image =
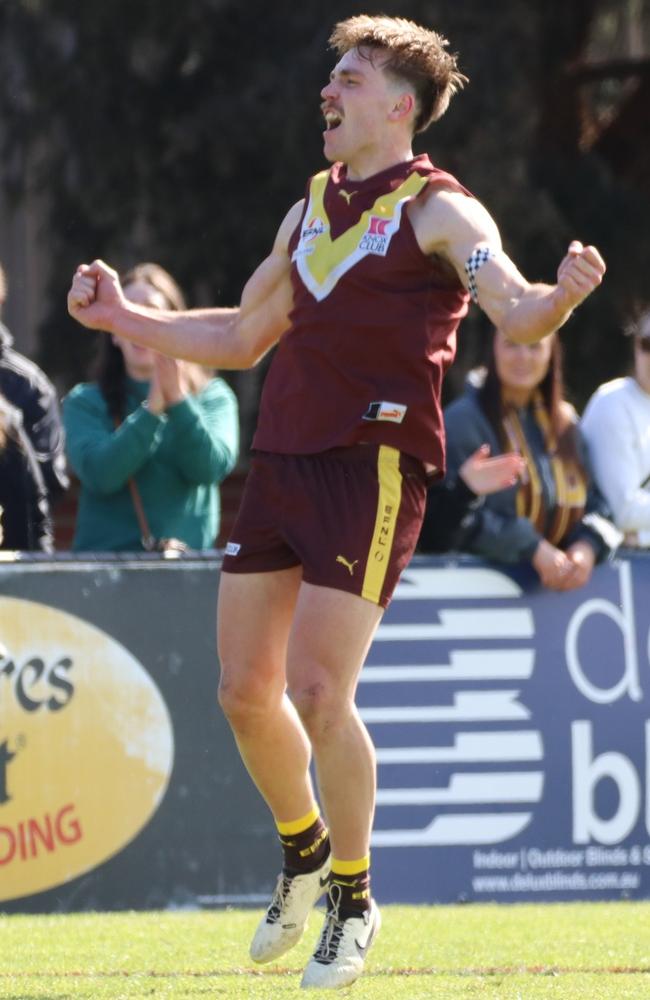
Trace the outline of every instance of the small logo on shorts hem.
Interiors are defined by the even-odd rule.
[[[367,410],[363,417],[364,420],[375,421],[385,421],[397,423],[401,423],[407,411],[407,406],[402,404],[385,401],[377,401],[370,403]]]
[[[235,556],[239,553],[241,548],[241,544],[233,542],[227,542],[225,549],[225,556]]]
[[[354,568],[357,564],[359,560],[355,560],[351,562],[341,555],[337,555],[336,562],[341,564],[347,568],[352,577],[354,573]]]

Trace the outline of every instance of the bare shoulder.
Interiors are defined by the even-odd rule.
[[[413,202],[409,214],[420,248],[428,255],[435,253],[448,258],[456,267],[461,266],[478,243],[487,243],[495,249],[501,249],[501,239],[498,228],[488,211],[476,198],[449,186],[431,187]]]
[[[293,205],[286,214],[278,230],[273,249],[273,253],[287,254],[290,239],[296,228],[299,224],[304,208],[304,199],[301,199]]]

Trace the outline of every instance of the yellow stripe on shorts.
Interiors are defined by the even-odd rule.
[[[401,501],[402,483],[402,476],[399,468],[400,454],[398,450],[387,446],[380,446],[378,457],[378,471],[379,491],[376,521],[367,561],[361,596],[377,604],[379,603],[391,555],[396,524]]]

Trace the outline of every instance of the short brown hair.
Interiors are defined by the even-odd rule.
[[[352,49],[380,49],[388,56],[382,67],[386,72],[407,82],[414,88],[417,102],[414,131],[421,132],[444,114],[451,98],[469,79],[457,70],[457,55],[447,52],[448,41],[435,31],[424,28],[407,19],[384,16],[358,15],[337,23],[328,42],[340,57]]]

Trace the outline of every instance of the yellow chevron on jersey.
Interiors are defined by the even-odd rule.
[[[292,255],[292,259],[306,288],[320,301],[329,295],[341,277],[359,261],[369,255],[386,256],[392,236],[399,228],[404,204],[416,196],[427,183],[428,178],[415,172],[393,191],[380,195],[369,209],[363,212],[358,222],[335,239],[331,239],[329,222],[324,203],[324,195],[330,173],[328,169],[314,176],[310,184],[308,205],[304,215],[299,241]]]

